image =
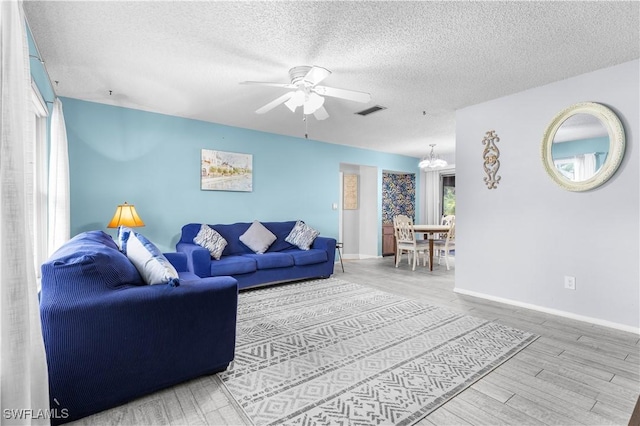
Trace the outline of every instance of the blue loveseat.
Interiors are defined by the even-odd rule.
[[[334,268],[336,242],[335,238],[317,236],[309,250],[302,250],[285,240],[298,221],[286,221],[282,222],[260,222],[275,235],[276,239],[262,255],[256,253],[240,241],[240,236],[247,231],[252,224],[242,222],[230,224],[207,225],[217,232],[228,242],[219,261],[213,258],[208,250],[194,243],[194,239],[200,230],[202,223],[191,223],[183,226],[180,239],[176,246],[176,251],[187,255],[188,269],[200,277],[221,276],[233,276],[238,282],[239,289],[274,283],[313,278],[327,278],[332,275]]]
[[[234,357],[237,307],[237,281],[231,277],[200,278],[187,270],[187,257],[180,253],[168,253],[164,256],[172,263],[179,275],[179,284],[145,285],[137,270],[108,234],[101,231],[90,231],[78,235],[61,247],[42,266],[42,285],[40,307],[44,340],[48,366],[51,407],[60,412],[65,409],[69,416],[64,419],[52,419],[53,424],[70,421],[119,405],[135,398],[190,379],[224,370]]]

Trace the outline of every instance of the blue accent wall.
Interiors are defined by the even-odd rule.
[[[173,251],[183,225],[187,223],[231,223],[241,221],[276,221],[301,219],[327,236],[338,237],[338,211],[332,209],[332,203],[339,203],[339,174],[340,162],[378,167],[381,181],[383,169],[415,174],[419,159],[410,157],[273,134],[62,97],[69,147],[71,195],[71,235],[98,228],[115,235],[115,231],[105,228],[119,203],[127,202],[134,205],[146,225],[140,231],[165,251]],[[253,192],[200,191],[200,153],[202,148],[253,154]],[[381,199],[381,182],[378,186],[378,199]]]

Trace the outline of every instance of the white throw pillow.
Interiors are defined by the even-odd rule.
[[[130,232],[126,244],[126,255],[136,268],[142,277],[145,283],[150,285],[161,284],[169,284],[173,286],[179,285],[179,277],[177,272],[173,266],[160,251],[156,246],[143,236],[134,232]]]
[[[277,238],[274,234],[258,221],[256,219],[252,224],[239,238],[240,241],[256,253],[263,254]]]
[[[211,255],[215,260],[219,260],[225,247],[227,246],[228,242],[216,231],[207,225],[202,223],[201,229],[193,240],[197,244],[209,250]]]
[[[118,237],[117,243],[120,249],[120,251],[126,254],[126,245],[127,241],[129,238],[130,234],[134,232],[131,228],[124,226],[119,226],[118,229]]]
[[[289,234],[285,239],[285,241],[295,245],[303,250],[309,250],[315,238],[319,235],[319,231],[316,230],[307,225],[302,221],[298,220],[293,228]]]

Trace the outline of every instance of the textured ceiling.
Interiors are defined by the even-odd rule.
[[[239,85],[246,80],[289,83],[288,68],[300,65],[319,65],[334,72],[321,83],[327,86],[370,92],[372,99],[367,105],[328,97],[324,105],[331,117],[321,122],[310,116],[307,122],[310,139],[420,157],[428,153],[430,143],[437,143],[436,152],[450,153],[455,151],[455,110],[478,103],[638,58],[639,54],[639,5],[638,1],[592,2],[375,2],[371,1],[217,2],[145,1],[141,2],[25,1],[24,6],[29,24],[52,81],[59,81],[55,89],[58,95],[293,136],[304,137],[305,127],[300,110],[295,115],[283,105],[261,116],[253,111],[284,93],[285,88]],[[386,106],[386,110],[364,117],[353,113],[374,105]]]

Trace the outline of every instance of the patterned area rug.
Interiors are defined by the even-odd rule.
[[[332,278],[240,292],[238,312],[238,330],[235,361],[219,377],[255,425],[298,425],[329,424],[403,425],[417,422],[535,340],[538,336],[509,327],[338,279]]]

